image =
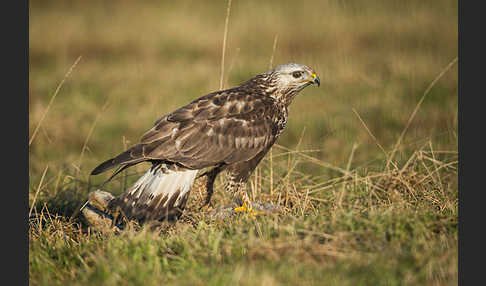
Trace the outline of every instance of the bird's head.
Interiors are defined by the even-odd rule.
[[[320,79],[312,68],[301,64],[291,63],[287,63],[278,66],[269,72],[274,74],[276,80],[281,87],[289,87],[302,88],[307,86],[311,84],[316,84],[320,87]]]
[[[277,99],[286,102],[288,105],[296,95],[304,88],[312,84],[316,84],[320,87],[320,79],[312,68],[305,65],[294,63],[287,63],[278,66],[271,70],[263,74],[267,81],[267,83],[273,91],[271,96]]]

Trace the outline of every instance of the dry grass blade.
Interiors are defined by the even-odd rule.
[[[415,183],[415,185],[419,185],[420,184],[433,175],[439,172],[441,169],[449,167],[453,165],[459,164],[458,163],[458,161],[454,161],[447,163],[443,164],[435,169],[436,170],[431,171],[428,175],[424,177],[419,181]]]
[[[358,146],[356,143],[354,143],[349,157],[346,169],[346,171],[349,173],[343,177],[343,180],[346,180],[348,176],[349,178],[351,173],[349,172],[354,154]],[[338,196],[337,206],[341,207],[342,205],[342,201],[346,191],[346,184],[343,184],[341,190],[341,191]]]
[[[29,146],[30,146],[34,139],[39,129],[49,110],[55,98],[59,92],[65,81],[69,76],[73,70],[76,65],[77,65],[81,58],[81,56],[79,56],[74,63],[70,68],[60,83],[57,87],[52,97],[51,98],[49,103],[41,118],[36,127],[29,141]]]
[[[321,166],[324,167],[337,171],[348,176],[349,172],[343,169],[332,165],[328,163],[315,158],[304,154],[301,153],[303,152],[296,152],[302,157],[309,160],[309,161]],[[281,149],[288,151],[294,152],[295,151],[281,145],[275,143],[274,146]]]
[[[228,0],[227,12],[226,15],[224,32],[223,41],[222,52],[221,65],[221,69],[220,82],[219,89],[221,90],[223,89],[224,69],[225,55],[227,36],[228,30],[228,26],[232,0]]]
[[[227,73],[228,75],[232,73],[231,72],[235,63],[237,60],[240,52],[240,48],[237,48],[234,56],[229,66]],[[228,79],[229,77],[227,76],[223,86],[227,86],[228,84]]]
[[[451,69],[454,64],[458,61],[458,57],[457,57],[451,61],[436,77],[429,85],[425,91],[422,97],[417,104],[410,117],[405,127],[399,137],[393,149],[391,154],[388,158],[385,167],[386,171],[389,167],[389,165],[393,158],[400,144],[403,139],[405,134],[414,118],[426,96],[439,79],[448,71]]]
[[[30,217],[34,206],[36,201],[37,196],[41,188],[42,184],[43,181],[45,176],[48,169],[48,165],[47,165],[40,180],[38,187],[34,196],[33,201],[30,208],[29,213],[29,217]]]
[[[82,160],[85,151],[87,147],[87,145],[97,123],[101,115],[106,109],[109,103],[107,100],[97,115],[89,131],[82,148],[80,156],[78,160],[77,167],[78,172],[80,171]]]
[[[429,161],[437,165],[441,165],[443,164],[442,162],[428,156],[424,155],[425,152],[420,152],[420,154],[421,158]],[[450,168],[454,170],[457,168],[453,166],[449,166],[448,168]]]
[[[438,166],[442,165],[440,164],[438,164],[436,159],[435,161],[435,155],[433,151],[432,142],[431,140],[429,143],[430,149],[432,152],[431,154],[433,158],[433,163],[436,168],[437,171]],[[439,185],[441,190],[443,189],[443,186],[441,178],[438,174],[437,176],[437,180],[438,184]]]
[[[272,51],[272,52],[269,64],[269,69],[272,69],[273,65],[273,62],[276,49],[277,45],[278,38],[278,34],[276,34],[274,38],[273,46]]]
[[[341,177],[329,180],[321,184],[319,184],[319,187],[313,187],[309,194],[313,194],[319,192],[332,188],[334,188],[342,184],[348,183],[351,179],[356,183],[365,183],[372,186],[372,187],[377,189],[381,189],[380,187],[368,181],[372,180],[370,179],[379,178],[383,178],[391,175],[391,172],[384,172],[378,174],[363,176],[365,177],[357,177],[355,172],[355,177],[347,176],[349,175],[344,175]],[[323,184],[327,184],[323,186],[322,187]]]
[[[366,124],[358,113],[353,107],[352,110],[358,118],[370,136],[375,142],[377,145],[385,155],[386,157],[387,155],[387,154],[385,150],[374,135],[373,134],[367,126]]]

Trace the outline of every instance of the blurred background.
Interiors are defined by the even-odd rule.
[[[219,89],[222,50],[227,1],[44,1],[30,1],[29,28],[29,124],[31,138],[45,111],[49,108],[30,147],[30,192],[34,192],[45,168],[49,166],[44,180],[51,183],[71,177],[96,183],[102,182],[107,176],[89,177],[90,171],[98,164],[137,142],[141,136],[161,116],[203,95]],[[373,162],[382,165],[386,157],[364,126],[363,122],[387,152],[391,151],[427,87],[458,55],[458,1],[409,1],[393,0],[371,1],[252,1],[233,0],[229,17],[225,57],[224,88],[232,87],[273,66],[288,62],[297,62],[314,68],[322,80],[320,88],[308,87],[291,104],[288,126],[276,144],[292,149],[299,149],[311,156],[340,168],[346,167],[353,145],[357,146],[351,168],[373,166]],[[405,135],[397,158],[431,143],[436,150],[457,150],[458,70],[455,64],[436,83],[427,95]],[[303,162],[296,167],[304,174],[333,177],[333,170]],[[71,66],[81,56],[80,60],[64,83],[49,107],[50,100]]]

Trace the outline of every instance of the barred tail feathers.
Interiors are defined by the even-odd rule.
[[[164,170],[160,168],[149,170],[121,195],[110,202],[110,209],[119,208],[128,219],[136,219],[142,222],[150,220],[170,220],[178,218],[182,213],[186,204],[192,186],[198,172],[198,170],[190,170],[186,169],[180,170]]]

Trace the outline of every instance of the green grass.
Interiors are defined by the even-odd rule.
[[[273,65],[293,61],[314,67],[321,79],[321,88],[308,87],[292,103],[287,127],[270,154],[265,157],[248,184],[248,191],[254,199],[273,202],[285,208],[283,214],[253,219],[243,216],[224,222],[210,222],[197,208],[205,194],[198,180],[183,220],[158,230],[126,231],[119,235],[92,233],[77,210],[91,192],[110,175],[89,177],[89,173],[96,165],[138,141],[140,137],[160,116],[219,87],[221,55],[227,1],[136,2],[132,1],[30,1],[29,34],[29,120],[30,138],[49,105],[48,111],[29,147],[29,206],[33,207],[29,225],[29,282],[33,285],[355,285],[457,285],[458,223],[457,63],[444,70],[457,56],[458,26],[456,1],[233,1],[229,20],[224,79],[225,87],[233,86],[268,68],[273,53]],[[145,165],[132,168],[105,187],[117,195],[145,169]],[[222,190],[223,180],[217,180],[214,202],[217,206],[229,200]],[[56,88],[79,55],[80,59],[49,106]],[[445,72],[424,97],[426,90],[442,71]],[[410,123],[411,115],[423,96],[424,100]],[[405,128],[406,132],[392,157],[393,150]]]

